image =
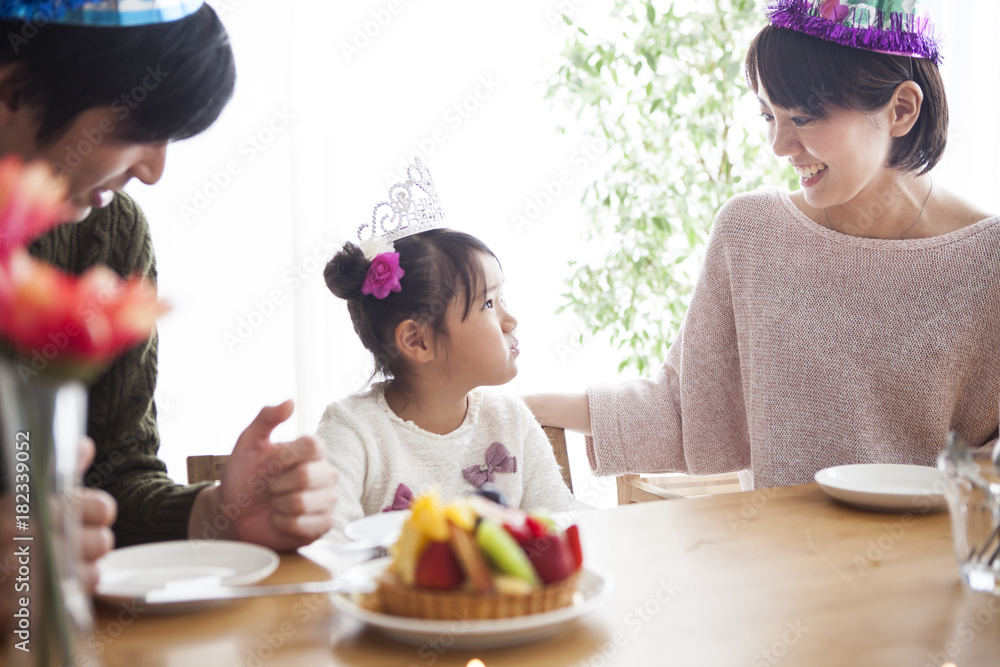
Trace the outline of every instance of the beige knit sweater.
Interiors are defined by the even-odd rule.
[[[704,474],[747,470],[743,484],[756,488],[810,482],[818,469],[849,463],[902,463],[933,465],[950,429],[958,430],[975,446],[997,438],[1000,389],[1000,216],[942,236],[902,241],[874,240],[843,235],[816,224],[797,209],[784,191],[761,191],[735,197],[721,208],[709,238],[706,259],[684,322],[658,378],[587,388],[593,434],[587,445],[591,465],[599,475],[677,471]]]

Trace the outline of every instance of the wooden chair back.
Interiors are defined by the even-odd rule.
[[[737,473],[699,476],[695,476],[678,473],[669,474],[648,476],[633,474],[618,476],[617,481],[618,505],[623,505],[654,500],[673,499],[742,491]]]
[[[552,447],[555,458],[560,468],[564,482],[571,492],[573,492],[573,487],[567,446],[565,434],[565,430],[561,428],[546,426],[543,429]]]
[[[196,455],[187,457],[186,462],[187,466],[188,484],[219,481],[221,475],[221,471],[228,459],[230,455]]]

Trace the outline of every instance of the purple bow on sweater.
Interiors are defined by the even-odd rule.
[[[485,457],[485,463],[481,465],[474,465],[462,470],[465,478],[472,486],[477,488],[487,482],[493,483],[495,472],[512,473],[517,472],[517,462],[516,457],[512,456],[505,446],[499,442],[494,442],[488,447]]]
[[[410,508],[412,502],[413,496],[411,489],[404,484],[400,483],[395,492],[393,503],[382,510],[382,512],[389,512],[393,511],[406,510]]]

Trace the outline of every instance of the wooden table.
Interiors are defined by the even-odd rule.
[[[1000,598],[963,589],[952,550],[947,512],[919,515],[867,512],[834,503],[814,484],[685,500],[648,503],[588,513],[579,519],[587,558],[611,572],[616,581],[615,593],[605,606],[576,622],[556,637],[514,648],[471,651],[447,650],[448,638],[418,648],[397,643],[337,612],[324,596],[296,596],[250,600],[185,615],[157,616],[135,609],[99,607],[97,632],[91,643],[107,666],[161,666],[310,665],[465,666],[476,657],[488,667],[639,665],[747,666],[802,665],[937,667],[950,662],[960,667],[1000,664]],[[267,583],[329,578],[325,568],[300,555],[289,555]]]

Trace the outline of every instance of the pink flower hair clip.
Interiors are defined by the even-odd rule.
[[[376,255],[372,260],[371,264],[367,270],[361,289],[362,294],[370,294],[377,299],[384,299],[392,292],[401,292],[400,279],[405,275],[405,271],[399,266],[399,252],[384,252]]]

